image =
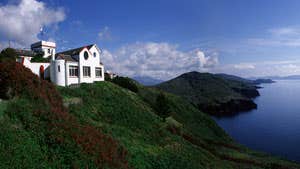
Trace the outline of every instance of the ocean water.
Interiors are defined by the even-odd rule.
[[[214,118],[217,123],[230,135],[239,143],[245,145],[250,148],[289,159],[300,162],[300,80],[281,80],[271,84],[266,84],[260,85],[264,88],[258,90],[261,95],[255,99],[255,103],[258,105],[258,109],[241,113],[235,116],[230,117]]]

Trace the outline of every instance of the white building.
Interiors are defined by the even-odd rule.
[[[68,86],[72,84],[88,83],[92,83],[96,81],[104,81],[104,67],[101,63],[100,57],[101,53],[100,49],[95,44],[82,47],[62,52],[56,54],[55,51],[56,47],[55,43],[51,42],[41,41],[31,45],[31,51],[20,50],[16,50],[20,57],[18,61],[28,68],[34,73],[40,77],[45,79],[49,79],[55,84],[61,86]],[[37,52],[41,54],[43,58],[49,58],[45,63],[37,62],[33,62],[33,56],[37,54]]]

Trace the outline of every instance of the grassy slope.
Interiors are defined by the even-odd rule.
[[[199,111],[186,101],[176,96],[169,94],[167,96],[172,107],[172,118],[183,126],[180,133],[169,132],[168,127],[170,122],[163,122],[161,118],[157,116],[153,108],[155,103],[155,99],[159,92],[158,90],[139,86],[139,93],[134,93],[109,82],[104,82],[93,84],[84,84],[79,88],[58,88],[63,96],[65,101],[69,106],[69,113],[73,114],[82,125],[91,125],[118,140],[128,151],[128,158],[130,166],[139,169],[150,169],[154,168],[167,169],[180,169],[184,168],[188,169],[215,168],[225,169],[236,168],[300,168],[297,164],[271,157],[271,156],[249,150],[241,146],[235,144],[214,122],[209,116]],[[82,153],[80,149],[71,142],[65,142],[64,145],[57,146],[46,143],[44,139],[46,133],[43,128],[44,122],[39,119],[33,114],[33,110],[46,108],[41,100],[37,100],[33,102],[25,97],[19,97],[9,101],[0,102],[0,168],[71,168],[75,166],[78,168],[97,168],[87,153]]]
[[[158,85],[154,87],[156,87],[167,92],[173,93],[177,95],[182,96],[201,109],[206,111],[210,113],[209,111],[214,108],[224,110],[224,107],[221,107],[223,103],[226,104],[233,100],[242,100],[253,103],[248,96],[242,95],[247,93],[248,94],[258,94],[255,88],[252,84],[240,80],[227,78],[219,75],[215,75],[208,73],[191,72],[182,75],[176,78]]]
[[[103,130],[121,142],[127,149],[129,153],[129,162],[132,167],[141,169],[146,168],[237,168],[280,168],[284,166],[290,168],[299,168],[300,166],[265,154],[254,152],[236,144],[228,137],[222,129],[217,126],[209,116],[199,111],[187,102],[179,97],[169,94],[167,94],[172,106],[172,116],[175,120],[183,125],[182,134],[173,134],[167,130],[166,124],[157,116],[152,108],[159,90],[139,86],[139,94],[134,93],[108,82],[104,82],[90,85],[82,85],[79,89],[61,88],[60,91],[67,101],[68,100],[82,98],[82,103],[70,106],[70,112],[80,119],[82,123],[88,123]]]

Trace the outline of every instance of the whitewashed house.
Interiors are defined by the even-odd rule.
[[[34,73],[40,77],[46,79],[50,79],[52,83],[61,86],[68,86],[72,84],[88,83],[92,83],[96,81],[104,81],[104,66],[100,61],[101,50],[95,44],[81,47],[63,52],[55,53],[56,48],[56,44],[52,42],[41,41],[31,45],[31,51],[20,50],[16,50],[20,57],[17,61],[21,63],[28,68]],[[49,61],[43,63],[39,62],[37,63],[32,61],[33,56],[39,53],[43,54],[43,58],[49,58]]]

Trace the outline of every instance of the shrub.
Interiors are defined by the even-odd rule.
[[[15,61],[17,56],[17,55],[14,49],[10,48],[5,48],[7,49],[2,50],[0,54],[0,61]]]
[[[119,146],[118,142],[114,140],[109,136],[104,134],[93,126],[82,124],[63,107],[62,99],[60,95],[53,84],[47,81],[40,79],[29,70],[22,65],[15,62],[0,62],[0,96],[3,96],[7,98],[18,97],[16,100],[26,100],[23,102],[17,102],[11,105],[7,112],[10,116],[20,120],[27,130],[34,132],[34,135],[44,135],[45,137],[42,142],[46,142],[48,147],[61,147],[62,152],[53,155],[55,156],[63,154],[67,151],[72,154],[74,147],[70,146],[74,144],[77,147],[92,160],[100,168],[104,168],[108,166],[112,168],[127,168],[127,162],[126,158],[127,152],[123,147]],[[7,96],[9,92],[9,97]],[[75,156],[74,154],[70,156]]]
[[[166,118],[170,115],[171,111],[168,99],[167,98],[163,92],[160,92],[156,99],[156,110],[159,116],[163,118],[165,121],[165,117]]]
[[[112,79],[108,73],[104,73],[104,77],[105,81],[112,81]]]
[[[113,78],[112,81],[114,83],[133,92],[137,93],[138,92],[138,88],[134,81],[127,77],[118,77],[120,76]]]
[[[44,59],[43,54],[38,54],[34,56],[31,60],[31,62],[49,62],[49,58],[45,58]]]

